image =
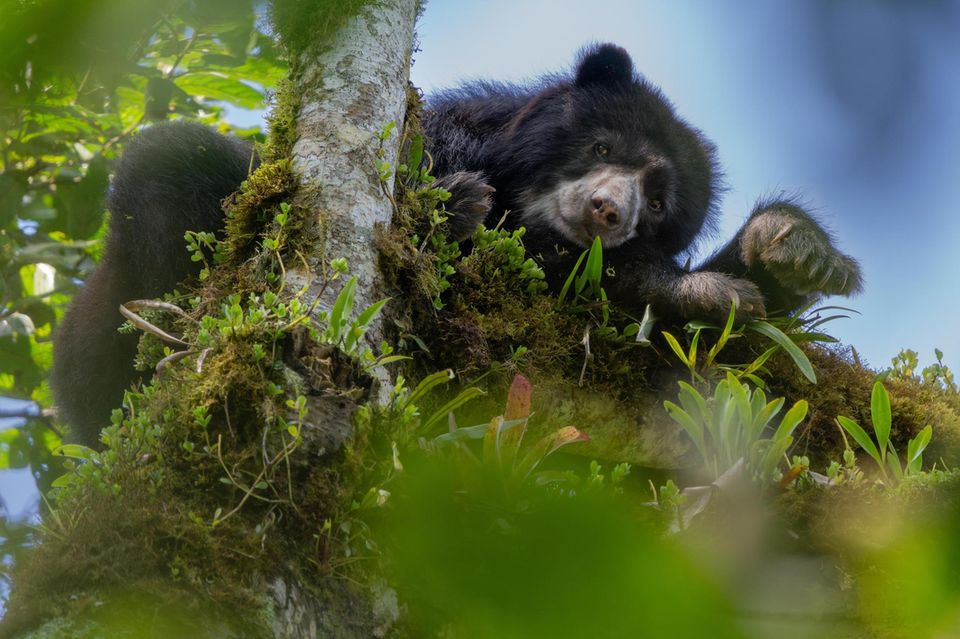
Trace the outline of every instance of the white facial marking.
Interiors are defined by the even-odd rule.
[[[602,166],[575,180],[561,181],[553,190],[539,194],[527,193],[525,199],[527,204],[523,212],[524,224],[528,221],[541,223],[559,230],[570,240],[585,248],[589,248],[595,236],[599,236],[605,247],[615,247],[637,236],[637,231],[642,209],[646,204],[642,190],[643,172],[615,166]],[[604,203],[599,211],[595,205],[595,201]]]

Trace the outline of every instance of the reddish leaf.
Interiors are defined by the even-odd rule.
[[[521,374],[517,374],[514,378],[509,391],[504,417],[508,421],[528,418],[530,414],[531,408],[532,386],[529,380]]]

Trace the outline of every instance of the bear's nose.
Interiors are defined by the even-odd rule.
[[[599,225],[612,227],[617,225],[620,219],[620,216],[614,203],[595,193],[591,199],[591,204],[593,208],[592,214],[595,223]]]

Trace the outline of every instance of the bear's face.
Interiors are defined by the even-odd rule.
[[[514,175],[523,181],[514,187],[521,224],[540,229],[549,228],[580,247],[589,247],[595,237],[600,237],[605,247],[616,247],[629,242],[642,242],[670,255],[689,247],[711,213],[717,178],[712,145],[674,114],[673,109],[659,91],[635,75],[632,62],[624,50],[612,45],[602,45],[586,51],[580,58],[573,83],[549,87],[533,98],[510,125],[510,148],[504,150]]]
[[[523,196],[524,201],[523,216],[526,223],[539,227],[546,224],[556,228],[564,237],[582,247],[589,247],[595,237],[600,237],[605,247],[615,247],[639,236],[650,236],[662,220],[666,210],[668,198],[672,199],[672,193],[665,188],[668,171],[659,160],[640,167],[609,163],[601,163],[591,167],[584,167],[585,173],[562,177],[543,191],[531,190]],[[607,148],[597,142],[597,153],[608,153]]]

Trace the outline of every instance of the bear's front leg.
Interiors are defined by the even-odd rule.
[[[636,313],[642,313],[646,304],[650,302],[656,315],[671,321],[684,322],[697,319],[722,323],[727,319],[732,304],[736,304],[738,322],[765,316],[764,298],[759,288],[751,281],[722,273],[704,271],[688,272],[666,257],[658,259],[648,255],[638,257],[630,263],[619,265],[612,276],[604,279],[603,285],[610,299]]]
[[[835,247],[829,234],[808,214],[791,202],[778,201],[759,205],[733,240],[705,263],[700,270],[719,271],[754,281],[760,288],[770,309],[794,311],[821,295],[851,295],[862,288],[862,275],[858,262]]]
[[[478,226],[484,222],[493,205],[492,195],[496,190],[487,183],[483,174],[479,172],[461,171],[440,177],[433,183],[433,187],[440,187],[450,192],[450,198],[443,203],[447,218],[447,240],[460,241],[471,238]]]
[[[671,290],[665,301],[676,308],[680,316],[686,320],[699,319],[722,322],[727,319],[732,304],[737,304],[736,319],[740,322],[765,316],[764,298],[755,284],[747,280],[715,272],[699,271],[685,274],[679,279],[675,288]],[[653,309],[657,310],[656,303]]]

